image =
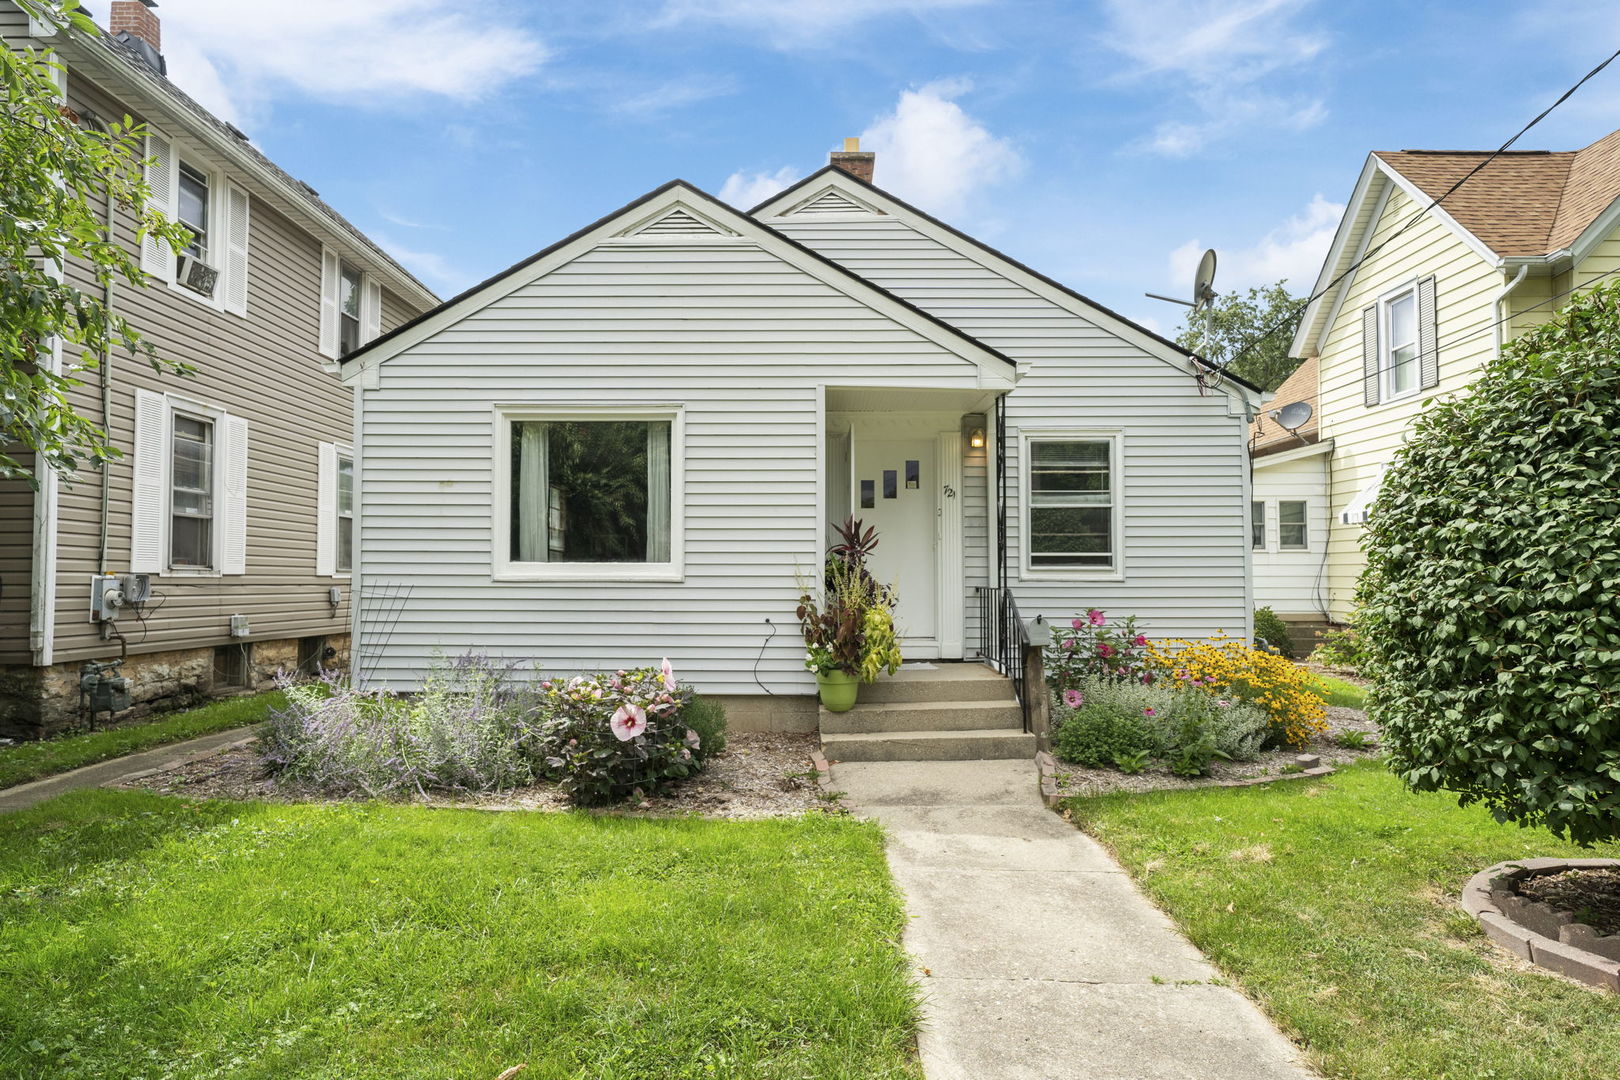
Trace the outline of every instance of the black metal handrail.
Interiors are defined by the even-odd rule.
[[[1001,586],[975,586],[979,609],[979,639],[977,649],[978,655],[1011,681],[1021,710],[1024,731],[1031,731],[1031,706],[1027,685],[1026,659],[1031,640],[1011,590]]]

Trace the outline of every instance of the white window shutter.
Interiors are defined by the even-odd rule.
[[[380,284],[371,279],[370,275],[366,275],[363,281],[361,314],[362,320],[362,343],[371,341],[380,335],[382,292]]]
[[[1417,306],[1420,366],[1420,389],[1431,389],[1439,385],[1439,375],[1436,278],[1431,276],[1420,280],[1417,289]]]
[[[153,132],[146,137],[146,158],[145,179],[150,191],[147,207],[162,214],[167,219],[173,222],[177,198],[178,169],[171,142],[160,134]],[[143,240],[141,254],[143,271],[162,281],[173,282],[176,270],[176,254],[167,242],[149,233]]]
[[[319,449],[317,502],[318,516],[316,536],[316,575],[324,577],[331,576],[336,573],[335,559],[336,539],[335,535],[338,457],[336,443],[320,442]]]
[[[224,432],[223,497],[220,513],[223,546],[221,572],[228,575],[239,575],[246,573],[248,434],[248,420],[228,415],[220,422]]]
[[[247,314],[248,300],[250,200],[246,191],[234,184],[228,184],[226,195],[225,255],[222,270],[225,311],[242,316]]]
[[[323,248],[320,308],[320,337],[319,352],[330,358],[337,359],[339,344],[339,310],[338,303],[339,281],[341,270],[339,258],[336,253]]]
[[[133,451],[133,480],[130,571],[136,573],[160,574],[166,567],[165,549],[168,467],[167,454],[169,411],[163,395],[140,389],[135,390],[135,433]]]

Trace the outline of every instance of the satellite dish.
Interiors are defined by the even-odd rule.
[[[1287,405],[1271,414],[1278,424],[1291,433],[1296,433],[1299,428],[1309,421],[1313,413],[1313,406],[1308,401],[1297,401]]]
[[[1193,308],[1199,308],[1213,301],[1217,295],[1213,287],[1216,269],[1217,257],[1214,249],[1208,249],[1203,255],[1198,266],[1193,287]]]

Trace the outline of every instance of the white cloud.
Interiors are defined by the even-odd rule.
[[[289,89],[308,95],[362,106],[423,93],[471,102],[496,91],[505,83],[535,71],[547,57],[546,48],[534,37],[487,5],[469,6],[446,0],[257,0],[165,0],[161,9],[167,59],[175,81],[220,115],[239,117],[263,109],[275,91]]]
[[[639,116],[652,116],[715,98],[735,93],[737,88],[736,80],[728,76],[702,74],[674,79],[644,91],[623,96],[611,102],[610,111]]]
[[[1294,295],[1305,295],[1312,288],[1346,206],[1331,202],[1317,193],[1302,212],[1287,219],[1250,247],[1230,250],[1218,250],[1217,289],[1222,292],[1244,291],[1253,286],[1266,286],[1285,279]],[[1206,244],[1194,238],[1171,252],[1168,259],[1171,296],[1190,293],[1194,273]]]
[[[409,271],[431,287],[441,296],[455,295],[471,283],[472,279],[443,256],[434,252],[419,250],[400,244],[391,236],[371,231],[370,236],[375,242]]]
[[[963,80],[941,80],[902,93],[893,112],[877,120],[861,134],[862,148],[876,153],[875,180],[879,185],[933,213],[947,218],[961,214],[978,191],[1018,174],[1024,162],[1009,140],[992,135],[983,125],[969,115],[953,100],[971,89]]]
[[[1299,71],[1318,59],[1328,42],[1322,33],[1297,27],[1294,21],[1314,0],[1106,0],[1108,24],[1102,41],[1132,62],[1125,78],[1163,81],[1170,89],[1170,100],[1192,112],[1194,118],[1163,121],[1136,143],[1137,147],[1169,156],[1187,156],[1232,133],[1257,126],[1299,130],[1319,124],[1327,115],[1322,101],[1308,96],[1280,94],[1263,85],[1267,80]]]
[[[751,172],[740,170],[730,175],[725,181],[719,194],[720,200],[740,209],[747,210],[785,189],[799,178],[800,172],[792,166],[785,166],[773,172]]]
[[[716,22],[763,33],[774,46],[784,48],[819,44],[838,32],[872,19],[903,15],[918,16],[941,11],[979,6],[993,0],[667,0],[655,25],[669,25],[698,21]]]

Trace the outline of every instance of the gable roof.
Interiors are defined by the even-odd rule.
[[[1582,254],[1582,249],[1599,237],[1620,208],[1620,131],[1615,131],[1577,151],[1506,151],[1493,158],[1490,151],[1410,150],[1375,152],[1369,156],[1313,292],[1318,293],[1356,262],[1366,234],[1376,227],[1378,214],[1368,212],[1375,199],[1380,208],[1390,183],[1400,187],[1424,205],[1444,197],[1444,203],[1427,211],[1494,266],[1510,260],[1552,261]],[[1308,306],[1292,347],[1294,355],[1310,354],[1328,328],[1324,323],[1336,297],[1349,283],[1349,278]],[[1446,193],[1467,176],[1466,182],[1450,195]]]
[[[780,215],[797,208],[797,212],[826,212],[824,207],[811,208],[812,203],[821,203],[825,195],[805,190],[821,182],[832,180],[866,196],[862,201],[888,205],[931,225],[964,246],[1000,264],[1004,269],[1063,297],[1070,309],[1095,322],[1111,325],[1125,337],[1137,337],[1141,344],[1164,357],[1168,352],[1202,366],[1206,371],[1215,372],[1217,368],[1186,348],[988,245],[881,188],[834,165],[827,165],[760,203],[747,212],[756,220],[765,214]],[[1235,374],[1222,372],[1222,381],[1236,384],[1254,395],[1263,393],[1260,388]]]
[[[672,231],[693,234],[692,223],[707,222],[717,227],[706,230],[712,240],[751,239],[768,241],[787,260],[873,307],[886,310],[914,330],[973,363],[989,362],[1010,382],[1017,369],[1016,360],[763,223],[749,217],[682,179],[668,182],[371,341],[345,356],[340,364],[343,379],[350,382],[360,370],[375,366],[447,325],[480,308],[608,238],[628,236],[653,242],[682,240],[654,227],[664,221],[676,222]]]
[[[1259,457],[1289,450],[1317,442],[1320,438],[1320,418],[1318,406],[1318,359],[1310,358],[1303,361],[1277,389],[1270,408],[1253,419],[1249,427],[1249,444],[1251,457]],[[1280,409],[1296,402],[1305,402],[1311,406],[1311,418],[1294,432],[1282,427],[1273,415]]]

